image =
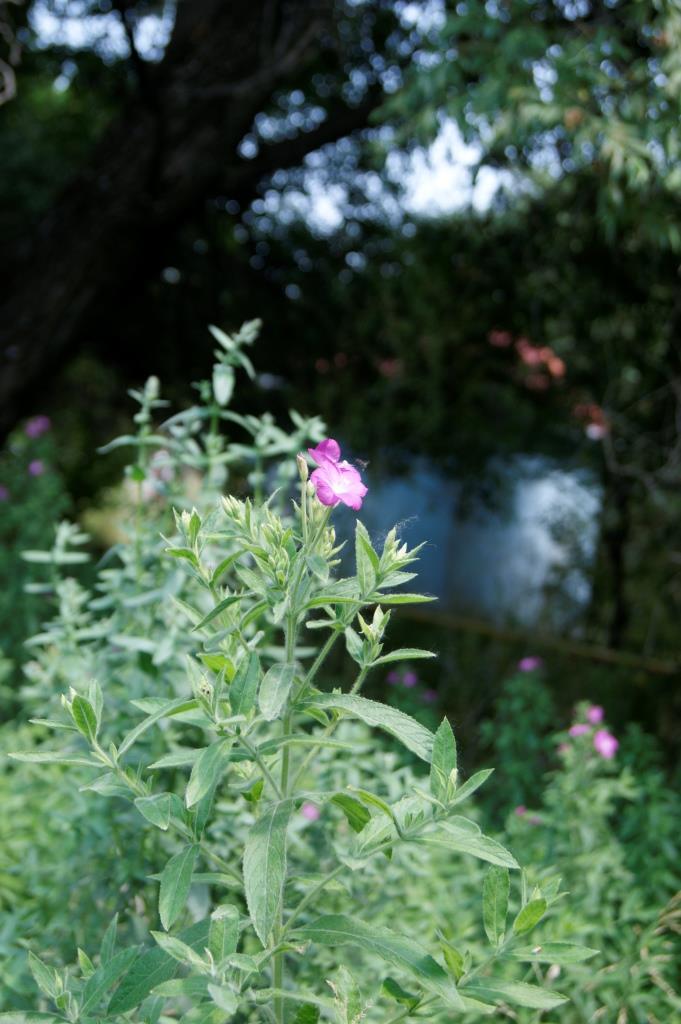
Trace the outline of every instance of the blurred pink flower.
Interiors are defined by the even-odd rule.
[[[592,724],[598,724],[603,721],[604,711],[601,706],[592,705],[588,710],[586,716],[588,721]]]
[[[567,743],[560,743],[557,749],[559,754],[563,754],[567,753],[570,749],[570,745]]]
[[[403,360],[396,358],[385,358],[387,359],[380,360],[377,365],[378,372],[385,378],[390,379],[400,376],[403,371]]]
[[[542,373],[531,373],[525,378],[524,383],[527,388],[534,391],[544,391],[548,389],[550,385],[550,378]]]
[[[542,349],[531,344],[527,338],[521,337],[516,343],[515,347],[521,360],[526,366],[535,367],[540,365],[544,362],[543,351]]]
[[[512,342],[512,336],[510,332],[503,330],[494,329],[489,331],[487,337],[488,343],[494,347],[505,348],[510,346]]]
[[[30,475],[36,477],[42,475],[45,471],[45,465],[43,461],[39,459],[31,461],[28,466],[28,471]]]
[[[417,685],[418,681],[418,677],[416,673],[412,671],[406,671],[403,676],[402,681],[404,686],[408,688],[412,688]]]
[[[391,670],[387,676],[387,682],[391,685],[396,685],[400,682],[401,678],[400,673],[395,670]]]
[[[424,702],[429,704],[436,703],[438,699],[438,694],[436,690],[431,688],[428,688],[423,691],[422,698]]]
[[[585,428],[585,435],[591,440],[595,441],[602,440],[608,433],[608,428],[606,424],[596,423],[589,423]]]
[[[591,730],[589,725],[582,723],[578,723],[571,726],[569,730],[569,735],[572,737],[578,737],[586,734],[590,732]]]
[[[538,669],[544,664],[541,658],[537,656],[527,656],[520,659],[517,665],[518,670],[522,672],[530,672]]]
[[[323,374],[327,374],[330,368],[330,364],[328,360],[324,358],[318,358],[315,362],[315,368],[318,373]]]
[[[34,439],[39,437],[51,429],[51,420],[45,415],[38,415],[28,420],[25,426],[25,432],[28,437]]]
[[[611,733],[604,729],[596,731],[594,738],[594,747],[599,754],[604,758],[609,760],[613,758],[619,746],[619,742]]]
[[[518,816],[524,816],[527,812],[527,807],[524,805],[517,805],[514,812]]]
[[[566,372],[566,364],[560,357],[553,355],[548,358],[546,363],[549,373],[555,378],[559,379],[564,377]]]
[[[0,502],[3,502],[9,500],[10,494],[9,490],[3,485],[0,485]]]
[[[334,439],[325,439],[314,448],[307,449],[309,454],[319,467],[313,471],[310,477],[317,496],[321,503],[328,506],[335,506],[341,502],[354,510],[359,510],[368,489],[363,483],[358,470],[345,460],[340,461],[340,447]]]
[[[307,821],[315,821],[319,819],[321,812],[317,806],[310,802],[303,802],[300,813]]]

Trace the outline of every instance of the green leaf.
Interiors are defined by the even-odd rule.
[[[169,828],[171,812],[171,794],[166,793],[134,799],[134,804],[146,820],[152,824],[165,831]]]
[[[450,800],[448,806],[451,808],[464,801],[476,791],[481,786],[482,786],[493,773],[494,769],[485,769],[476,773],[456,790],[454,796]]]
[[[194,699],[179,699],[165,701],[152,713],[134,728],[124,739],[119,748],[119,756],[123,755],[144,733],[156,723],[165,717],[171,717],[198,708],[198,702]]]
[[[222,1010],[230,1016],[234,1014],[238,1007],[239,1000],[234,991],[226,986],[222,986],[208,983],[208,991],[215,1004]]]
[[[433,835],[428,835],[414,840],[420,844],[430,846],[437,846],[469,854],[480,859],[499,866],[518,870],[519,865],[513,856],[498,842],[481,834],[476,834],[465,828],[459,827],[448,822],[443,822],[440,827],[441,831]]]
[[[165,953],[180,963],[192,967],[200,972],[205,971],[207,965],[203,958],[187,944],[175,936],[162,932],[151,931],[151,935]]]
[[[449,794],[454,791],[456,783],[457,759],[457,751],[455,739],[450,723],[444,718],[434,736],[430,776],[430,787],[432,795],[443,803],[447,802]]]
[[[75,695],[71,704],[71,712],[74,722],[78,729],[89,742],[93,742],[96,738],[98,728],[97,719],[93,708],[89,701],[79,695]]]
[[[319,1007],[309,1003],[305,1003],[299,1007],[291,1024],[318,1024],[320,1013]]]
[[[356,520],[355,543],[356,567],[361,596],[371,594],[376,584],[379,565],[379,558],[374,550],[368,532],[360,520]]]
[[[417,943],[379,925],[371,924],[343,915],[324,915],[306,926],[296,929],[294,933],[297,937],[331,947],[349,944],[360,948],[379,957],[394,966],[408,972],[417,979],[424,987],[442,997],[451,1008],[462,1009],[462,1004],[455,985],[440,965]]]
[[[382,988],[382,992],[399,1003],[408,1007],[410,1010],[416,1008],[421,998],[403,989],[392,977],[388,977],[383,981]]]
[[[483,884],[483,920],[485,932],[489,941],[493,945],[497,946],[503,937],[505,929],[510,889],[510,877],[507,869],[496,866],[488,868]]]
[[[328,581],[329,575],[329,566],[327,562],[321,555],[315,554],[306,555],[305,561],[312,573],[324,584]]]
[[[539,922],[546,912],[547,906],[547,902],[543,897],[529,901],[519,912],[513,924],[513,930],[515,934],[522,934],[531,930]]]
[[[487,979],[469,983],[462,991],[463,995],[479,998],[484,1001],[503,1001],[525,1007],[542,1010],[551,1010],[561,1005],[567,1001],[566,997],[543,988],[525,983]]]
[[[504,953],[504,957],[515,961],[530,963],[546,963],[564,966],[588,960],[600,952],[597,950],[568,942],[557,941],[548,942],[532,947],[519,947]]]
[[[394,815],[390,806],[381,798],[364,789],[356,787],[347,787],[356,793],[362,802],[379,810],[391,820],[394,820]]]
[[[369,821],[371,817],[370,813],[364,805],[358,800],[348,794],[342,793],[338,793],[331,798],[331,802],[338,806],[343,812],[350,826],[354,832],[359,833]]]
[[[240,550],[224,558],[213,571],[211,577],[210,581],[212,585],[216,584],[219,578],[238,558],[242,556],[243,552]]]
[[[358,633],[353,628],[348,626],[344,632],[346,647],[349,655],[357,664],[362,665],[364,661],[364,645],[362,640]]]
[[[29,951],[28,956],[29,967],[35,981],[40,990],[46,995],[53,999],[57,997],[61,991],[61,984],[59,976],[56,970],[43,962],[40,958],[33,953]]]
[[[197,631],[202,629],[233,604],[253,595],[249,591],[238,594],[234,594],[227,597],[222,600],[203,618],[194,626],[192,631]]]
[[[269,937],[277,920],[281,906],[286,868],[286,832],[292,808],[292,800],[286,799],[263,808],[260,816],[251,829],[246,840],[243,862],[243,872],[246,898],[249,912],[254,928],[264,947],[268,944]]]
[[[71,756],[67,752],[51,751],[32,751],[28,752],[14,752],[7,754],[11,759],[28,763],[51,763],[74,766],[84,766],[101,768],[100,762],[85,757]]]
[[[216,403],[224,407],[229,403],[234,389],[235,379],[235,375],[232,368],[222,363],[217,363],[213,369],[213,391]]]
[[[286,704],[295,676],[295,665],[279,663],[274,665],[267,671],[261,683],[258,701],[260,710],[265,720],[272,721],[278,718]]]
[[[80,970],[83,977],[86,980],[92,976],[95,972],[95,967],[87,954],[79,947],[77,951],[77,957]]]
[[[83,990],[81,1010],[81,1015],[86,1015],[98,1005],[104,996],[128,970],[140,953],[141,947],[137,946],[127,948],[121,951],[105,964],[103,963],[87,981]]]
[[[198,846],[193,844],[186,847],[168,861],[160,877],[159,906],[159,913],[163,927],[168,930],[176,920],[184,907],[190,889],[192,876],[198,853]]]
[[[188,808],[194,806],[209,790],[212,786],[216,785],[225,766],[228,761],[233,740],[223,738],[202,749],[197,759],[194,763],[186,790],[185,801]]]
[[[179,968],[179,963],[160,948],[156,947],[148,950],[140,955],[134,962],[111,999],[108,1008],[108,1016],[116,1016],[129,1012],[141,1003],[155,987],[172,978]],[[207,944],[209,929],[209,921],[205,919],[180,932],[177,937],[191,947],[196,952],[202,950]]]
[[[232,905],[226,904],[218,907],[212,912],[209,932],[208,947],[215,961],[218,965],[228,956],[236,952],[239,933],[239,913],[236,907]]]
[[[383,592],[371,595],[370,603],[379,603],[382,605],[399,605],[425,603],[437,600],[437,597],[433,596],[411,593],[399,593],[391,594]]]
[[[66,1019],[54,1014],[46,1012],[22,1011],[9,1011],[5,1012],[0,1012],[0,1024],[54,1024],[55,1021],[59,1024],[69,1024]]]
[[[435,653],[424,649],[406,648],[402,648],[391,652],[376,659],[372,664],[375,665],[401,661],[408,661],[420,659],[427,659],[436,657]]]
[[[248,715],[255,706],[260,674],[260,661],[257,653],[253,651],[241,661],[233,680],[229,689],[229,699],[233,715]]]
[[[380,728],[396,738],[407,748],[427,763],[431,761],[434,737],[430,731],[405,713],[381,703],[350,694],[331,693],[317,695],[308,702],[303,702],[303,708],[308,703],[319,708],[332,708],[344,711],[371,726]]]
[[[107,963],[113,958],[116,941],[118,918],[118,914],[116,913],[107,927],[103,937],[100,949],[100,958],[102,965]]]
[[[464,957],[457,949],[441,938],[441,949],[448,969],[457,983],[465,972],[465,961]]]

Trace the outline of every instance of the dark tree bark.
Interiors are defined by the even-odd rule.
[[[188,219],[207,197],[216,193],[252,197],[262,176],[278,168],[298,164],[305,154],[364,125],[380,97],[375,90],[358,107],[339,105],[318,129],[265,147],[255,160],[240,159],[236,147],[274,91],[289,79],[299,81],[319,56],[332,27],[334,0],[187,0],[179,5],[175,29],[162,63],[140,67],[138,94],[120,119],[109,128],[88,165],[64,191],[30,240],[0,256],[3,297],[0,302],[0,432],[5,433],[15,422],[23,401],[88,333],[96,332],[97,316],[122,316],[129,290],[141,287],[159,268],[165,239]]]

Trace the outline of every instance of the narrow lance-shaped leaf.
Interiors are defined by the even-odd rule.
[[[189,808],[195,805],[210,789],[218,781],[224,767],[228,760],[231,746],[233,741],[229,739],[220,739],[203,749],[194,763],[186,791],[185,798],[186,806]]]
[[[513,924],[513,931],[517,934],[522,934],[529,931],[539,922],[546,912],[547,906],[546,900],[542,898],[538,898],[530,901],[519,912]]]
[[[95,1009],[105,994],[109,992],[120,978],[126,973],[139,954],[141,947],[129,947],[122,950],[106,963],[101,965],[88,980],[84,988],[80,1013],[85,1016],[91,1010]]]
[[[249,913],[255,930],[263,945],[267,946],[268,940],[279,914],[282,900],[286,868],[286,833],[293,802],[288,799],[274,803],[263,809],[259,818],[252,827],[246,840],[243,863],[243,871],[246,897]]]
[[[160,877],[159,906],[159,912],[163,926],[167,931],[177,919],[185,905],[191,884],[192,876],[198,852],[198,845],[189,845],[169,860]]]
[[[456,781],[457,761],[457,752],[455,738],[450,724],[445,717],[440,725],[434,736],[430,776],[430,787],[432,796],[446,804],[448,795],[454,790]]]
[[[235,952],[237,948],[239,929],[239,913],[236,906],[226,904],[219,907],[212,913],[209,934],[208,947],[215,961],[218,965],[228,956]]]
[[[361,522],[357,519],[355,535],[355,548],[357,577],[359,582],[361,595],[367,595],[371,593],[376,583],[379,564],[379,558],[373,548],[367,530]]]
[[[490,978],[470,983],[462,990],[462,994],[488,1001],[498,1000],[530,1008],[544,1010],[551,1010],[567,1002],[566,997],[543,988],[521,982],[510,982]]]
[[[317,694],[311,701],[302,703],[319,708],[333,708],[344,711],[371,726],[382,729],[397,738],[402,744],[427,763],[431,761],[434,738],[432,732],[409,716],[398,710],[381,703],[351,694]]]
[[[243,659],[239,666],[229,689],[229,699],[233,715],[248,715],[255,706],[260,676],[260,662],[257,652],[252,652]]]
[[[426,988],[442,997],[451,1008],[462,1009],[462,1003],[454,983],[441,966],[416,942],[386,928],[343,915],[326,915],[294,931],[296,937],[332,947],[349,944],[370,952],[396,967],[403,969],[419,980]]]
[[[293,682],[296,668],[292,665],[279,663],[272,666],[265,675],[261,683],[258,701],[261,713],[267,721],[273,721],[279,716],[287,701]]]
[[[537,946],[512,948],[503,954],[505,958],[527,963],[543,963],[556,964],[562,966],[582,962],[589,959],[598,954],[598,950],[563,941],[557,941],[543,943]]]
[[[488,939],[492,945],[498,945],[503,937],[506,923],[510,888],[510,877],[507,869],[496,866],[491,866],[488,871],[483,882],[483,924]]]

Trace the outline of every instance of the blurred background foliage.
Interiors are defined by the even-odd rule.
[[[455,582],[435,587],[452,618],[405,624],[405,629],[434,632],[448,668],[423,684],[472,725],[493,714],[499,679],[528,650],[551,660],[552,689],[564,709],[581,695],[607,701],[619,723],[633,716],[671,743],[678,729],[679,485],[681,474],[681,376],[679,368],[679,94],[681,90],[681,12],[675,0],[492,0],[484,4],[438,0],[269,0],[233,5],[210,0],[35,0],[1,3],[0,211],[0,417],[7,440],[1,471],[0,531],[10,561],[69,504],[90,523],[107,521],[106,490],[120,475],[120,458],[93,459],[93,450],[127,425],[126,386],[157,372],[169,398],[186,402],[188,382],[203,377],[210,362],[209,322],[232,327],[257,313],[265,320],[257,363],[268,370],[238,392],[237,406],[250,412],[318,411],[385,487],[376,491],[375,530],[389,526],[392,483],[425,472],[433,488],[435,514],[452,533],[494,511],[500,524],[514,521],[517,477],[551,485],[555,508],[543,531],[563,552],[540,576],[541,605],[524,615],[524,592],[505,605],[472,597],[454,570],[461,549],[434,549]],[[13,585],[2,599],[3,651],[18,666],[25,623],[21,573],[7,569]],[[26,416],[50,416],[48,472],[37,479],[23,470]],[[579,478],[591,499],[582,519],[563,493]],[[497,561],[481,538],[470,575],[488,576]],[[500,560],[541,558],[510,537]],[[410,527],[416,540],[426,536],[426,514]]]

